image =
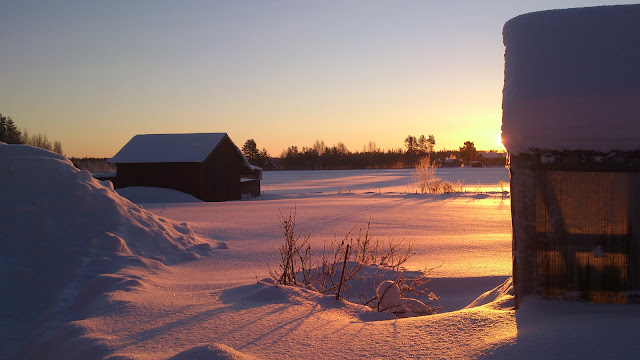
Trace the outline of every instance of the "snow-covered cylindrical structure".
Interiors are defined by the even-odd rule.
[[[503,30],[505,49],[502,140],[510,155],[513,235],[514,283],[517,298],[530,294],[539,294],[546,297],[583,299],[600,302],[628,302],[637,300],[640,288],[640,4],[543,11],[522,15],[507,21]]]

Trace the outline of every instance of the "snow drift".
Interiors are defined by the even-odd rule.
[[[19,354],[24,343],[41,342],[55,333],[61,324],[71,321],[101,295],[114,290],[130,291],[146,286],[143,276],[119,273],[123,268],[131,266],[153,271],[163,271],[165,265],[198,258],[200,253],[210,250],[209,244],[201,242],[188,225],[156,216],[118,195],[109,182],[100,182],[92,178],[89,172],[76,169],[65,157],[45,150],[24,145],[12,145],[0,144],[0,220],[0,276],[1,281],[0,302],[2,343],[0,357]],[[46,344],[36,351],[45,351],[38,356],[46,354]],[[26,338],[35,334],[35,338]]]

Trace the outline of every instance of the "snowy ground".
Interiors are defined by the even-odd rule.
[[[31,148],[0,145],[0,167],[10,170],[0,178],[0,219],[2,293],[0,297],[3,322],[0,326],[0,358],[220,359],[273,358],[635,358],[640,348],[640,333],[637,329],[640,308],[633,305],[602,305],[545,301],[528,297],[517,312],[507,285],[485,294],[507,280],[511,274],[510,199],[497,192],[499,179],[509,181],[506,169],[441,169],[439,176],[452,180],[464,180],[466,192],[448,195],[419,195],[409,186],[410,170],[291,172],[266,172],[263,183],[264,197],[225,203],[204,203],[179,193],[154,189],[130,189],[120,191],[143,207],[134,205],[72,167],[66,160]],[[391,237],[416,243],[417,254],[407,266],[413,270],[436,266],[428,289],[440,296],[438,315],[392,320],[389,314],[371,312],[365,307],[299,288],[279,287],[256,281],[268,276],[267,263],[276,267],[281,237],[277,214],[296,207],[298,229],[310,233],[313,248],[371,220],[373,235],[384,239]],[[35,289],[30,282],[41,279],[61,285]],[[72,282],[65,287],[60,271]]]

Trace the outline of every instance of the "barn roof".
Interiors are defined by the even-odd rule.
[[[478,155],[482,155],[485,159],[501,159],[506,158],[506,153],[504,152],[501,153],[497,152],[478,152]]]
[[[112,163],[152,163],[175,162],[203,162],[207,157],[227,135],[226,133],[188,133],[184,134],[144,134],[135,136],[113,157],[108,161]],[[242,155],[239,149],[238,152]]]

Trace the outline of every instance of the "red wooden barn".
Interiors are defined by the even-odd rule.
[[[159,187],[173,189],[190,194],[204,201],[222,201],[239,199],[245,194],[257,197],[260,193],[261,169],[250,164],[226,133],[196,133],[192,134],[150,134],[136,135],[113,157],[108,161],[116,165],[116,181],[114,185],[119,188],[131,186]]]
[[[507,153],[505,152],[478,152],[477,157],[476,155],[476,160],[481,162],[483,166],[496,166],[505,167],[506,163]]]

